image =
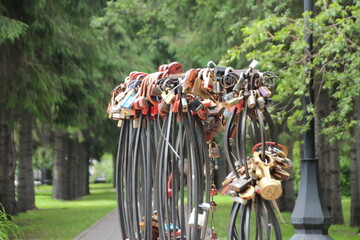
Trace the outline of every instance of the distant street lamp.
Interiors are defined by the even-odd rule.
[[[291,222],[295,228],[295,233],[290,240],[327,240],[332,239],[328,234],[328,230],[331,224],[331,218],[323,202],[321,189],[319,184],[318,163],[318,159],[315,158],[315,141],[314,120],[312,119],[309,124],[310,126],[304,136],[304,156],[301,160],[301,175],[299,192],[297,201],[291,217]],[[304,120],[309,113],[307,111],[307,107],[310,102],[314,103],[314,92],[313,87],[314,81],[312,71],[309,71],[310,81],[308,88],[309,95],[305,95],[303,99]],[[313,48],[313,33],[309,31],[310,27],[309,20],[305,19],[305,39],[308,44],[308,48],[305,51],[305,56],[309,62],[310,60],[310,53]],[[313,0],[304,0],[304,12],[313,11]]]

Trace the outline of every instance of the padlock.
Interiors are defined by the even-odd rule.
[[[118,119],[117,127],[120,127],[118,128],[122,127],[123,123],[123,121],[121,118],[119,121]]]
[[[223,123],[222,123],[221,119],[217,118],[215,120],[210,123],[210,127],[211,131],[215,133],[219,133],[222,132],[222,131],[224,127]]]
[[[212,116],[218,115],[220,113],[220,109],[218,107],[215,107],[211,108],[206,108],[207,115]]]
[[[254,186],[250,185],[248,185],[246,189],[245,189],[241,192],[239,194],[240,197],[245,200],[250,200],[254,198],[255,196],[255,190]]]
[[[210,211],[211,209],[211,204],[209,203],[202,203],[198,206],[201,208],[205,211]]]
[[[232,92],[230,92],[226,94],[222,97],[222,101],[225,102],[228,100],[235,98],[235,96],[234,92],[230,91]]]
[[[187,112],[188,110],[188,106],[187,99],[184,97],[182,98],[181,99],[182,112]]]
[[[219,158],[220,156],[220,151],[216,142],[212,141],[209,145],[209,157],[212,158]]]
[[[134,118],[133,121],[133,128],[138,128],[139,127],[140,119],[138,118]]]
[[[203,106],[200,100],[196,98],[188,104],[189,109],[194,113],[197,113],[201,108],[202,110]]]
[[[243,178],[236,178],[229,184],[229,188],[234,191],[239,192],[240,192],[245,189],[249,186],[252,180],[252,178],[251,178],[247,180]]]
[[[291,175],[290,174],[290,173],[278,166],[279,167],[274,168],[271,172],[271,175],[277,180],[283,180],[287,181],[289,180]]]
[[[265,98],[270,97],[271,95],[271,91],[265,86],[260,86],[258,89],[261,95]]]
[[[170,111],[170,105],[168,104],[163,100],[162,99],[159,103],[158,108],[159,108],[159,112],[161,112],[165,113]]]
[[[126,93],[127,92],[121,92],[115,97],[115,101],[118,102],[119,102],[125,97]]]
[[[219,195],[218,194],[218,190],[215,188],[211,188],[210,191],[210,195],[213,196]]]
[[[198,217],[197,228],[200,228],[201,229],[204,225],[206,215],[205,211],[203,214],[198,214]],[[193,208],[189,217],[188,224],[192,227],[194,227],[195,223],[195,208]]]
[[[216,207],[217,205],[215,201],[210,201],[210,212],[215,212],[216,211]]]
[[[264,158],[265,162],[261,159],[261,154],[258,152],[254,152],[253,156],[253,160],[256,165],[262,170],[264,177],[260,179],[258,185],[260,189],[261,195],[264,199],[269,200],[274,200],[280,197],[282,193],[282,189],[281,182],[272,178],[271,179],[270,169],[274,167],[275,166],[275,162],[272,158],[267,155],[266,154]]]
[[[203,78],[204,84],[203,82],[203,87],[204,89],[212,92],[214,87],[213,87],[212,83],[214,79],[214,73],[208,68],[206,69],[205,69],[202,76]]]
[[[139,104],[139,98],[138,97],[136,98],[135,99],[133,103],[133,108],[136,110],[140,110],[141,108]]]
[[[139,225],[140,230],[145,230],[145,222],[140,222]]]
[[[209,94],[203,91],[203,80],[201,80],[201,77],[204,70],[200,70],[197,77],[194,81],[194,84],[192,90],[192,94],[193,94],[202,98],[202,99],[206,99],[210,97]]]
[[[178,94],[176,94],[175,100],[174,100],[171,111],[174,113],[177,113],[179,110],[180,104],[180,100],[178,96]]]
[[[256,101],[254,94],[254,91],[252,90],[250,90],[250,95],[247,100],[248,108],[250,108],[250,109],[255,107]]]
[[[142,96],[138,97],[139,101],[139,105],[141,108],[145,108],[149,106],[149,101],[146,97]]]
[[[235,97],[226,101],[227,102],[223,102],[222,105],[225,108],[229,108],[239,103],[243,100],[243,96],[239,96],[241,97]]]
[[[256,100],[257,106],[261,109],[265,108],[265,100],[262,96],[258,96]]]
[[[131,109],[133,107],[133,103],[136,97],[136,94],[135,94],[133,89],[131,89],[126,95],[122,101],[121,100],[120,105],[122,108]]]
[[[175,99],[176,96],[175,95],[174,91],[169,91],[169,89],[168,89],[162,93],[161,96],[168,105],[169,103],[169,105],[173,103]]]

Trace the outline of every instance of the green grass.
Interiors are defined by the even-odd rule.
[[[36,206],[40,209],[20,214],[15,219],[24,233],[27,240],[37,239],[56,240],[62,240],[73,239],[80,233],[116,207],[115,189],[109,184],[90,184],[91,194],[80,199],[71,201],[65,201],[55,200],[51,198],[51,186],[42,186],[36,188]],[[218,204],[216,212],[214,213],[215,225],[215,229],[221,239],[226,240],[228,222],[232,201],[230,197],[218,195],[213,198]],[[356,236],[357,228],[348,227],[350,216],[350,198],[344,198],[342,202],[345,221],[345,225],[331,225],[329,232],[330,236],[335,240],[359,240],[360,236]],[[288,240],[294,233],[294,229],[290,222],[291,213],[286,212],[282,215],[288,224],[281,224],[283,239]]]
[[[227,196],[218,195],[213,198],[218,203],[217,209],[214,216],[215,220],[215,229],[220,239],[224,240],[226,239],[228,222],[229,217],[232,204],[232,199]],[[358,228],[353,228],[349,227],[350,211],[350,198],[343,198],[342,202],[344,215],[345,223],[344,225],[332,225],[329,230],[329,235],[335,240],[360,240],[360,236],[356,234]],[[283,212],[282,215],[286,222],[286,224],[281,224],[282,235],[284,240],[290,239],[294,233],[294,227],[290,224],[291,212]],[[254,223],[255,219],[250,220]],[[252,214],[253,217],[253,211]]]
[[[116,192],[114,188],[112,188],[112,184],[90,184],[90,195],[77,199],[78,200],[66,201],[56,200],[51,198],[51,186],[44,186],[36,187],[36,202],[37,210],[29,211],[26,213],[22,213],[15,217],[16,222],[21,228],[24,233],[27,240],[39,239],[48,240],[62,240],[73,239],[84,230],[89,227],[99,219],[104,216],[116,207]]]

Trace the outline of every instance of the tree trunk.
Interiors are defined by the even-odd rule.
[[[19,212],[24,212],[35,208],[35,204],[34,181],[33,176],[32,153],[32,114],[23,114],[20,120],[19,139],[19,162],[18,185],[17,189],[18,197],[18,208]]]
[[[329,150],[328,148],[329,155],[329,159],[330,165],[329,163],[330,173],[330,182],[325,183],[330,185],[331,192],[330,193],[330,204],[331,208],[329,208],[332,219],[332,224],[344,224],[344,221],[341,200],[341,191],[340,168],[340,156],[339,141],[336,141],[329,144]],[[336,111],[336,100],[330,97],[330,111]]]
[[[88,184],[88,166],[89,156],[84,143],[80,143],[76,138],[71,138],[66,134],[59,130],[55,131],[55,158],[53,180],[53,197],[57,199],[68,200],[74,199],[85,195],[89,193]]]
[[[66,134],[59,130],[56,130],[54,136],[55,137],[54,142],[54,156],[53,179],[53,190],[52,194],[53,198],[67,200],[69,195],[68,193],[69,187],[67,183],[69,179],[67,169],[67,164],[69,160],[67,151],[66,138]]]
[[[13,130],[10,128],[8,119],[10,114],[9,111],[5,110],[5,106],[0,106],[0,202],[4,208],[7,213],[13,215],[17,213],[15,195],[15,185],[14,187],[16,161],[15,152],[15,144],[13,136]]]
[[[350,154],[351,161],[350,166],[350,172],[351,194],[351,199],[350,222],[350,226],[355,227],[360,227],[360,131],[358,126],[356,126],[353,132],[354,134],[354,141],[352,144]],[[360,102],[360,98],[359,96],[355,98],[353,106],[354,106],[354,119],[360,120],[360,111],[359,107]]]

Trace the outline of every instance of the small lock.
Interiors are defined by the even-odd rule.
[[[133,121],[133,128],[138,128],[140,123],[140,119],[138,118],[134,118]]]
[[[209,91],[213,91],[213,87],[212,83],[214,79],[214,73],[208,68],[209,69],[205,69],[202,76],[203,78],[204,83],[203,84],[203,88]]]
[[[245,189],[249,186],[252,180],[252,178],[248,179],[248,180],[241,178],[236,178],[229,184],[229,188],[234,191],[239,192],[240,192]]]
[[[210,143],[209,146],[209,157],[212,158],[219,158],[220,156],[220,151],[216,142],[215,143],[214,141]]]
[[[185,98],[181,98],[182,113],[183,112],[187,112],[188,110],[188,106],[187,99]]]
[[[176,97],[174,92],[172,91],[168,91],[168,90],[164,92],[161,95],[165,102],[170,105],[171,104],[174,102],[175,98]]]
[[[258,89],[261,95],[265,98],[270,97],[271,95],[271,91],[265,86],[260,86]]]
[[[254,108],[256,103],[256,100],[254,95],[254,91],[252,90],[250,90],[250,95],[247,100],[248,106],[248,108]]]
[[[141,108],[145,108],[149,106],[149,101],[146,97],[142,96],[138,97],[139,101],[139,105]]]
[[[196,113],[201,109],[203,108],[203,105],[199,99],[196,98],[188,104],[189,109],[195,113]]]
[[[170,110],[170,105],[168,104],[163,100],[159,103],[158,108],[159,108],[159,112],[169,112]]]
[[[229,108],[239,103],[243,100],[243,99],[242,95],[241,97],[237,97],[230,99],[225,102],[222,103],[223,107],[228,108]]]
[[[211,190],[210,188],[210,194],[211,196],[215,196],[218,195],[218,190],[216,188],[212,188]]]
[[[288,181],[290,178],[290,173],[280,167],[279,167],[272,169],[271,175],[277,180],[283,180]]]
[[[179,112],[180,102],[180,98],[179,100],[178,96],[177,94],[174,102],[173,102],[171,111],[174,113],[175,113]]]
[[[240,197],[245,200],[250,200],[254,198],[255,196],[255,190],[254,186],[250,185],[240,193],[239,194]]]
[[[265,107],[265,99],[261,96],[257,98],[256,101],[257,104],[260,109],[266,108]]]
[[[215,201],[211,201],[210,204],[210,212],[215,212],[216,210],[217,205]]]
[[[234,92],[232,92],[225,94],[222,98],[223,102],[227,102],[225,101],[235,98],[235,96]]]
[[[209,203],[202,203],[198,206],[201,208],[205,211],[210,211],[211,209],[211,204]]]
[[[120,103],[120,105],[122,108],[131,109],[133,106],[134,101],[136,97],[136,95],[131,89],[128,93]]]
[[[202,214],[198,214],[197,228],[201,228],[200,229],[204,226],[206,214],[205,212]],[[189,217],[188,224],[192,227],[194,227],[195,223],[195,208],[193,208],[191,213]]]
[[[116,102],[119,102],[125,97],[126,93],[125,92],[121,92],[114,98]]]
[[[118,119],[117,127],[120,127],[118,128],[122,127],[123,123],[123,121],[121,118],[119,121]]]
[[[206,108],[206,111],[207,115],[212,116],[218,115],[220,113],[220,109],[218,107],[214,107],[212,108]]]

